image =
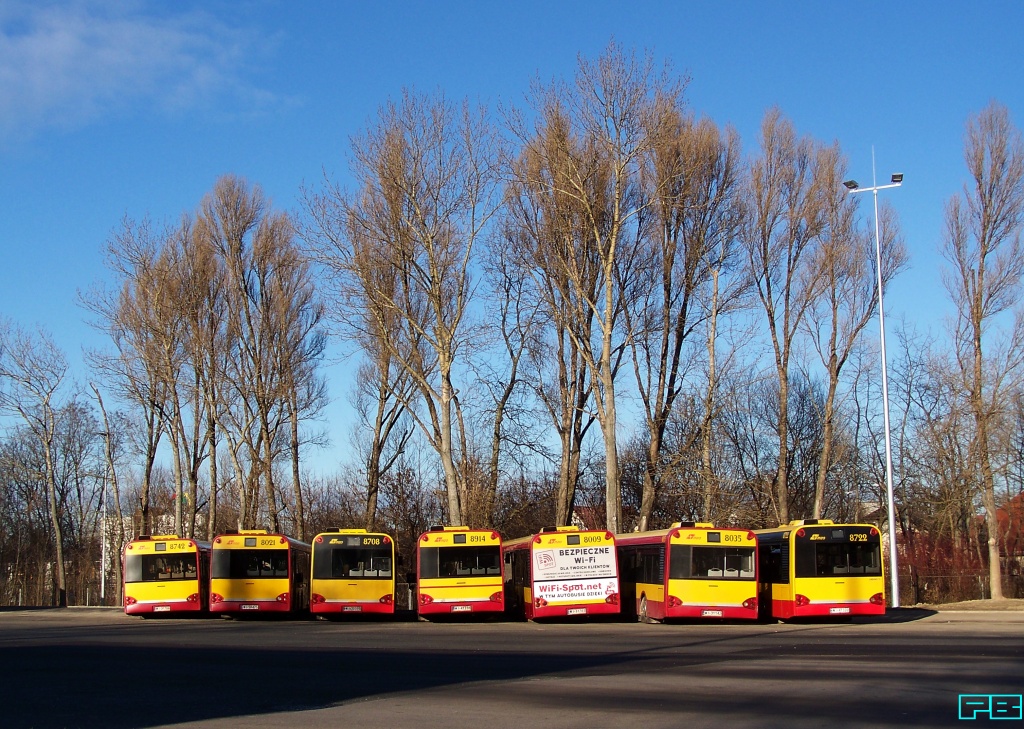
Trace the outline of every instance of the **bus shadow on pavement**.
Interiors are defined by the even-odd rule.
[[[509,680],[536,674],[540,665],[544,672],[584,670],[617,662],[605,656],[563,656],[467,652],[379,652],[338,649],[228,649],[177,647],[146,648],[105,645],[54,645],[0,648],[0,665],[20,667],[5,677],[5,693],[13,699],[3,702],[4,727],[101,727],[122,728],[155,726],[266,713],[323,708],[355,699],[406,691],[414,691],[480,680]]]
[[[921,620],[936,615],[938,611],[925,608],[911,608],[888,608],[884,616],[867,616],[859,619],[855,619],[855,622],[862,623],[906,623]]]

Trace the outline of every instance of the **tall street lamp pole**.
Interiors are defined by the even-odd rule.
[[[881,373],[886,476],[886,487],[888,506],[888,520],[892,605],[899,608],[900,600],[897,559],[895,516],[888,391],[886,345],[883,297],[883,282],[881,268],[881,256],[878,208],[878,191],[901,186],[903,179],[903,173],[892,174],[890,184],[878,185],[875,176],[874,148],[872,148],[872,186],[861,188],[855,180],[848,180],[843,183],[851,194],[863,192],[872,192],[874,200],[877,287],[880,337]]]
[[[106,605],[105,598],[105,580],[107,561],[107,543],[106,532],[107,528],[106,479],[105,476],[102,486],[101,499],[102,511],[101,520],[101,576],[100,595],[101,605]]]

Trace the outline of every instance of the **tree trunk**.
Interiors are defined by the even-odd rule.
[[[838,373],[830,366],[830,377],[828,393],[826,397],[823,424],[823,436],[822,450],[819,457],[819,464],[815,487],[815,493],[812,516],[816,519],[821,518],[823,507],[824,493],[828,471],[831,464],[832,443],[834,430],[834,405],[838,384]]]
[[[290,393],[291,459],[294,497],[295,501],[295,529],[297,537],[305,542],[306,536],[305,532],[304,505],[300,476],[300,456],[297,399],[294,387],[291,387]]]
[[[784,369],[779,371],[779,414],[778,433],[779,449],[777,471],[775,481],[775,488],[776,510],[780,526],[789,523],[788,497],[788,372]]]

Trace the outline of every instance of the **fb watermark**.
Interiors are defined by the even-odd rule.
[[[992,720],[1022,720],[1024,714],[1021,694],[959,694],[959,720],[970,720],[985,719]]]

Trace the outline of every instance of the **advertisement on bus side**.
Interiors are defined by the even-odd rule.
[[[610,544],[584,546],[562,546],[555,548],[533,550],[535,596],[543,598],[549,603],[592,601],[604,601],[607,596],[618,593],[619,589],[614,546]]]

